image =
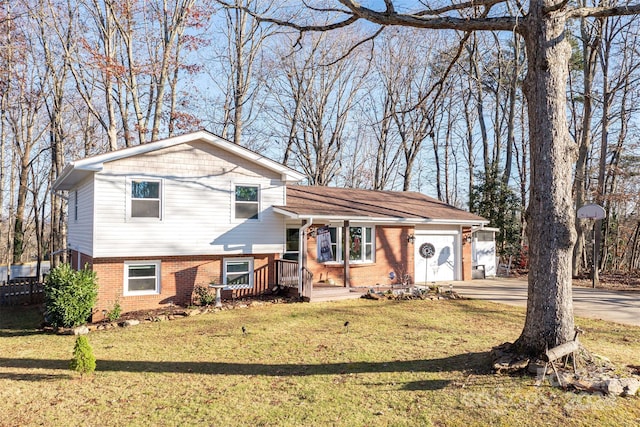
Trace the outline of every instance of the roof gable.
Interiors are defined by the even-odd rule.
[[[381,191],[328,187],[287,185],[287,205],[276,208],[280,213],[293,218],[311,218],[329,220],[347,219],[365,221],[426,223],[475,224],[488,224],[487,220],[479,216],[454,207],[438,200],[417,192]]]
[[[264,156],[221,138],[207,131],[202,130],[170,138],[110,152],[74,161],[67,165],[54,184],[54,190],[68,190],[74,187],[91,174],[103,170],[104,164],[152,152],[185,143],[200,141],[206,143],[257,164],[279,174],[284,182],[298,182],[304,179],[303,175],[287,167]]]

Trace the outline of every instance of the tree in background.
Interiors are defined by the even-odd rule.
[[[477,173],[474,187],[470,196],[470,211],[489,220],[489,227],[494,227],[500,229],[496,234],[497,252],[499,256],[519,255],[522,247],[521,236],[521,202],[516,192],[505,184],[497,170],[495,170],[489,174]]]

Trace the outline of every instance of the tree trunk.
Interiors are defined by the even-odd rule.
[[[584,101],[581,135],[573,189],[576,208],[577,210],[584,205],[587,187],[586,183],[587,177],[587,169],[589,153],[591,150],[592,140],[591,125],[593,113],[592,107],[593,99],[592,97],[593,77],[595,70],[597,52],[595,48],[599,43],[599,35],[592,41],[592,37],[584,18],[581,22],[581,29],[583,48],[583,69],[584,91],[583,97]],[[572,273],[574,277],[579,275],[582,265],[582,256],[585,246],[585,229],[582,221],[576,217],[575,221],[575,225],[577,233],[576,243],[573,250]]]
[[[470,51],[470,61],[472,77],[476,85],[475,90],[475,98],[478,117],[481,133],[483,149],[483,158],[485,177],[485,182],[489,181],[489,175],[491,167],[491,163],[489,155],[490,150],[486,123],[484,118],[483,101],[483,91],[482,84],[480,80],[480,72],[478,63],[477,40],[474,35],[473,50]]]
[[[17,200],[17,205],[14,222],[13,248],[12,263],[15,264],[20,264],[22,261],[22,257],[25,247],[24,236],[25,232],[24,228],[26,201],[28,193],[28,178],[30,165],[29,156],[30,155],[26,154],[22,156],[20,164],[18,197]],[[24,152],[28,153],[27,148]]]
[[[520,46],[520,40],[518,35],[514,35],[513,46],[514,63],[511,78],[509,92],[509,110],[507,126],[507,143],[505,161],[505,166],[502,181],[505,187],[508,186],[511,175],[513,158],[513,148],[515,145],[515,129],[518,77],[520,69],[519,58],[521,49]]]
[[[528,52],[528,70],[524,86],[528,109],[531,162],[531,180],[530,201],[527,213],[530,265],[528,283],[528,300],[525,326],[515,345],[521,353],[536,355],[542,354],[546,348],[552,348],[573,339],[574,327],[571,286],[571,260],[575,234],[573,226],[574,210],[571,193],[572,171],[575,153],[570,141],[566,119],[566,86],[571,48],[565,37],[565,18],[562,11],[543,11],[546,5],[542,2],[534,2],[522,32]]]

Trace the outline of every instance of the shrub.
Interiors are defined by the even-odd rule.
[[[112,322],[118,319],[120,316],[122,312],[122,308],[120,304],[119,305],[119,301],[116,297],[113,307],[110,311],[107,312],[105,316],[108,321]]]
[[[63,264],[51,270],[44,284],[45,304],[45,320],[53,326],[74,327],[84,323],[89,319],[97,297],[96,273],[86,268],[80,271],[73,270],[69,264]]]
[[[212,305],[215,301],[215,294],[211,292],[209,288],[201,285],[195,285],[194,292],[196,295],[200,305],[205,306]]]
[[[76,340],[73,352],[73,357],[70,363],[70,368],[82,374],[88,374],[93,372],[96,367],[96,360],[92,348],[88,342],[87,338],[84,336],[79,336]]]

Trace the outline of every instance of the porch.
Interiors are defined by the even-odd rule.
[[[312,272],[305,267],[301,267],[297,261],[280,259],[276,261],[276,284],[281,287],[288,288],[291,293],[296,293],[305,300],[311,302],[333,301],[360,298],[361,292],[343,286],[329,285],[325,283],[314,283],[314,278]],[[302,274],[302,281],[298,280]],[[298,286],[300,282],[303,286]]]

